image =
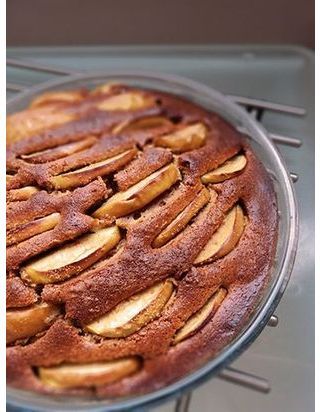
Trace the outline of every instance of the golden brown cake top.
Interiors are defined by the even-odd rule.
[[[7,303],[8,381],[11,386],[44,392],[75,393],[83,391],[103,397],[133,394],[156,389],[186,374],[213,356],[237,335],[257,305],[268,281],[275,249],[277,224],[276,200],[270,178],[243,136],[219,116],[174,95],[115,84],[102,86],[94,91],[53,92],[40,96],[25,111],[8,116],[7,125],[8,148],[7,153]]]

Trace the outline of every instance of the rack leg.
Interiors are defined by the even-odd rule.
[[[267,393],[270,391],[270,386],[269,382],[265,379],[249,373],[229,367],[221,371],[218,376],[219,378],[232,383],[258,391],[258,392]]]
[[[192,394],[191,392],[188,392],[183,394],[177,399],[175,407],[175,412],[188,412]]]

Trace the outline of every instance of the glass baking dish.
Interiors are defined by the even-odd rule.
[[[295,196],[291,179],[284,163],[277,149],[269,138],[265,129],[244,110],[219,92],[197,82],[182,77],[151,72],[118,71],[90,74],[72,75],[37,86],[16,96],[7,103],[7,110],[8,114],[24,109],[37,95],[48,91],[79,88],[83,87],[92,88],[106,82],[120,82],[139,87],[159,90],[182,96],[208,109],[216,112],[236,127],[246,131],[250,143],[256,154],[264,164],[272,179],[277,196],[279,219],[279,226],[277,248],[272,271],[270,283],[254,314],[238,336],[215,357],[200,368],[167,386],[151,393],[123,399],[107,400],[99,400],[69,397],[40,395],[35,393],[18,390],[8,387],[7,392],[7,401],[9,405],[23,409],[27,408],[33,411],[87,411],[98,412],[131,410],[139,408],[153,406],[167,400],[195,387],[216,374],[233,360],[253,342],[263,329],[278,304],[285,289],[291,273],[297,248],[298,234],[298,216]]]

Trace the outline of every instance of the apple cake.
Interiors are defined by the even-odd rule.
[[[158,91],[142,89],[120,84],[106,84],[91,90],[77,90],[45,93],[36,98],[26,110],[9,115],[7,121],[7,376],[10,387],[46,393],[103,397],[127,396],[156,390],[184,376],[210,360],[239,334],[256,308],[270,279],[277,238],[277,206],[272,181],[248,143],[248,139],[219,116],[181,97]]]

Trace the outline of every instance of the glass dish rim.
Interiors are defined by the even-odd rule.
[[[298,213],[294,189],[289,173],[276,147],[269,137],[266,130],[242,108],[233,102],[223,94],[212,88],[196,81],[177,75],[160,73],[153,71],[112,70],[100,72],[67,75],[62,78],[54,79],[31,88],[8,100],[7,111],[12,112],[23,102],[39,94],[62,87],[66,87],[82,81],[85,88],[87,82],[97,80],[106,81],[120,78],[125,82],[128,77],[132,80],[174,84],[183,88],[187,88],[193,93],[206,96],[225,107],[228,111],[239,119],[255,135],[255,139],[273,156],[277,163],[278,169],[281,173],[281,187],[285,188],[287,201],[289,220],[289,227],[287,235],[286,249],[279,274],[267,295],[262,306],[258,307],[255,314],[237,337],[215,357],[199,368],[173,383],[150,393],[120,400],[110,404],[108,400],[88,400],[79,404],[72,397],[67,404],[54,404],[55,409],[46,408],[42,404],[40,409],[32,409],[36,411],[71,411],[76,407],[80,410],[87,410],[99,412],[106,411],[119,411],[157,404],[201,384],[203,381],[216,374],[238,356],[253,342],[263,329],[279,302],[288,282],[293,267],[298,241]],[[7,404],[18,407],[30,407],[37,408],[37,403],[26,405],[26,401],[21,402],[24,394],[32,394],[32,398],[49,401],[51,397],[21,390],[7,388]],[[57,410],[57,406],[63,407]]]

